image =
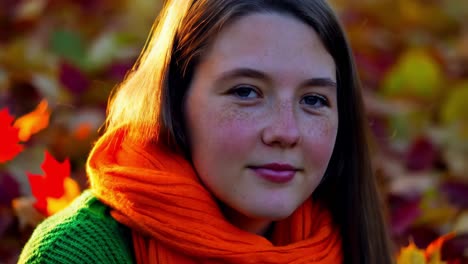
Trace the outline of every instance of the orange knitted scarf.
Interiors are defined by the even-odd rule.
[[[215,199],[201,184],[191,165],[180,156],[173,154],[160,148],[139,146],[127,140],[122,132],[116,132],[100,139],[90,156],[87,167],[92,189],[98,198],[113,209],[111,213],[116,220],[132,229],[135,256],[138,263],[178,264],[201,263],[310,263],[331,264],[342,263],[341,239],[337,228],[333,226],[331,217],[328,211],[310,199],[303,203],[289,218],[275,223],[271,241],[261,236],[244,231],[232,225],[223,215]]]

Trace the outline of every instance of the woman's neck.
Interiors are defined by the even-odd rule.
[[[270,227],[272,224],[272,220],[259,219],[251,218],[242,214],[235,210],[225,205],[221,205],[222,211],[226,219],[232,224],[242,230],[268,238],[270,233]]]

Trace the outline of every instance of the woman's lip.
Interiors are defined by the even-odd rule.
[[[256,166],[253,168],[262,168],[277,171],[297,171],[298,169],[293,166],[288,164],[276,163],[268,163],[270,164],[259,165],[261,166]]]
[[[262,178],[271,182],[278,183],[286,183],[292,180],[293,179],[295,175],[297,170],[293,169],[294,170],[276,170],[263,167],[253,167],[251,168],[255,173],[256,175]]]

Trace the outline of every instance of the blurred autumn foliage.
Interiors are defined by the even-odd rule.
[[[376,173],[389,209],[388,220],[397,251],[404,246],[397,263],[444,263],[468,263],[468,102],[468,1],[462,0],[331,0],[347,32],[354,51],[363,86],[370,128],[372,132],[373,161]],[[87,186],[84,165],[89,150],[104,120],[107,98],[112,88],[122,79],[137,57],[161,4],[161,0],[1,0],[0,6],[0,263],[15,263],[22,246],[28,238],[34,226],[48,214],[55,212]],[[57,193],[41,191],[33,186],[53,186],[45,182],[55,177],[60,183]]]

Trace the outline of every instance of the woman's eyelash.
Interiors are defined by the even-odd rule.
[[[227,93],[241,99],[253,99],[260,98],[261,94],[256,87],[248,85],[237,85],[229,90]],[[314,108],[326,107],[330,106],[330,103],[326,96],[321,95],[317,94],[308,94],[310,95],[303,96],[300,101],[301,104],[305,104],[309,107]]]
[[[247,99],[260,97],[260,93],[258,92],[256,88],[248,85],[238,85],[229,90],[228,93],[236,96],[237,97]]]
[[[324,96],[316,94],[311,94],[313,95],[308,95],[303,97],[300,102],[300,103],[305,104],[312,107],[317,108],[325,106],[330,106],[330,103],[328,99]]]

